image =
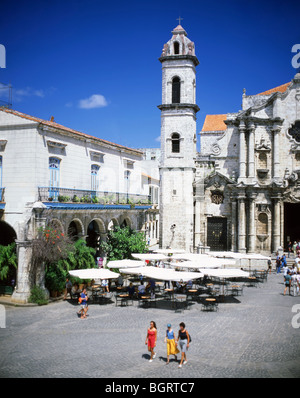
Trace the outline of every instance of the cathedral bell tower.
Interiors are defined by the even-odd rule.
[[[193,198],[193,185],[195,170],[196,144],[196,113],[200,110],[196,103],[196,67],[199,63],[195,53],[194,43],[187,38],[187,33],[182,26],[178,25],[172,32],[172,38],[164,45],[161,57],[159,59],[162,65],[162,104],[157,107],[161,110],[161,151],[160,174],[161,179],[160,220],[160,247],[165,248],[183,249],[189,252],[193,250],[193,225],[194,221]]]

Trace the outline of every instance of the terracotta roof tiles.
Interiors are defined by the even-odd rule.
[[[268,90],[267,91],[256,94],[257,95],[268,95],[272,94],[276,92],[279,92],[284,93],[287,89],[290,84],[290,82],[284,84]]]
[[[206,115],[202,130],[203,132],[210,131],[223,131],[227,129],[227,127],[225,123],[224,122],[227,118],[227,114],[219,114],[215,115]]]
[[[138,154],[138,155],[143,153],[142,152],[138,150],[126,147],[94,136],[86,134],[70,128],[66,127],[51,120],[49,121],[43,119],[28,115],[18,111],[6,108],[0,108],[0,110],[20,117],[29,120],[39,123],[43,125],[62,130],[73,134],[83,138],[92,139],[104,144],[113,146],[122,149],[130,151],[132,151]]]

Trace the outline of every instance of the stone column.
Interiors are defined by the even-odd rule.
[[[250,253],[254,253],[255,251],[256,234],[255,223],[255,199],[257,195],[254,193],[250,193],[249,196],[249,223],[248,242],[248,252]]]
[[[197,198],[195,204],[195,223],[194,238],[194,242],[195,248],[199,247],[201,244],[200,234],[201,232],[201,226],[200,222],[201,218],[201,205],[200,200],[201,199]]]
[[[148,211],[146,214],[146,239],[148,243],[148,238],[150,238],[150,215]]]
[[[27,303],[30,295],[30,289],[31,285],[30,280],[30,269],[32,253],[32,241],[16,241],[18,261],[17,280],[16,287],[11,299],[12,302],[19,303]]]
[[[238,197],[238,251],[242,253],[246,253],[246,227],[245,198],[246,200],[245,194],[241,193]]]
[[[236,253],[237,249],[237,206],[237,202],[236,197],[232,196],[231,199],[231,243],[231,250]]]
[[[279,125],[274,125],[273,130],[273,178],[275,180],[279,180],[280,176],[280,148],[279,137],[281,129]]]
[[[245,132],[246,128],[244,122],[242,121],[240,122],[239,131],[239,135],[240,133],[239,140],[239,181],[245,180],[246,176],[246,153],[245,136]]]
[[[273,225],[272,242],[273,250],[276,252],[280,246],[280,231],[281,227],[280,216],[280,196],[276,195],[277,196],[272,197],[273,201]]]
[[[255,126],[252,124],[251,123],[249,130],[249,135],[248,154],[248,162],[249,166],[248,171],[248,176],[251,181],[255,178],[255,156],[254,152],[255,146],[255,138],[254,134],[255,130]]]

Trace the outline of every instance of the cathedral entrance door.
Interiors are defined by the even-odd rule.
[[[287,246],[290,240],[293,244],[295,240],[296,241],[298,242],[300,238],[300,203],[284,203],[284,246],[285,250],[287,250]]]
[[[207,218],[207,246],[209,246],[211,251],[227,251],[227,218],[219,217],[211,217]]]

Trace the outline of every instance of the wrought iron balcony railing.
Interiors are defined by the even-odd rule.
[[[151,196],[147,195],[133,194],[116,192],[100,191],[82,190],[66,188],[50,187],[38,187],[38,192],[39,200],[43,202],[61,202],[82,203],[107,204],[120,204],[151,205]]]

